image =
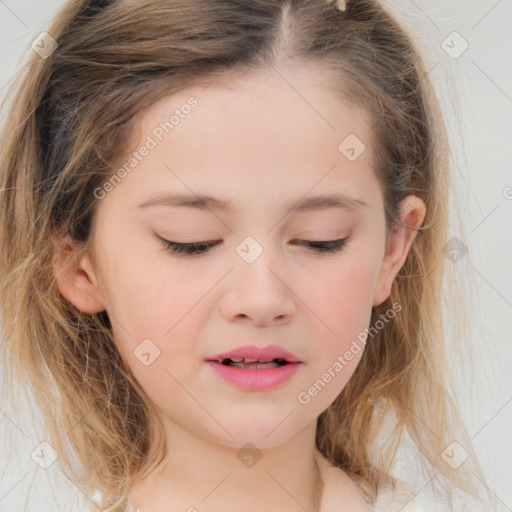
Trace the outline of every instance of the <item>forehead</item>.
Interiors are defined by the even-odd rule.
[[[359,197],[370,196],[375,185],[371,163],[371,142],[366,113],[356,105],[341,100],[326,88],[317,68],[288,67],[280,70],[240,75],[226,74],[209,81],[196,84],[162,98],[140,112],[135,120],[137,139],[134,149],[140,148],[151,138],[152,148],[125,180],[130,184],[120,183],[134,204],[144,195],[146,199],[160,192],[209,196],[240,201],[238,207],[245,207],[244,200],[252,197],[291,204],[310,190],[316,195],[334,192]],[[346,151],[351,145],[358,153],[355,159]]]
[[[335,140],[354,132],[368,147],[370,143],[369,113],[348,99],[342,99],[342,94],[335,94],[333,90],[334,81],[332,71],[324,68],[318,63],[302,62],[265,70],[242,71],[237,69],[228,70],[163,97],[139,113],[137,122],[143,133],[149,133],[161,123],[168,122],[174,111],[178,113],[190,98],[194,98],[198,105],[173,122],[179,121],[172,129],[171,138],[182,143],[180,134],[189,139],[192,132],[206,143],[228,132],[230,136],[250,138],[255,145],[266,137],[275,143],[270,145],[269,149],[284,139],[304,139],[311,142],[319,142],[322,138]],[[299,145],[294,150],[301,151]]]

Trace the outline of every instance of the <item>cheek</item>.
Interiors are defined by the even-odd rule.
[[[371,315],[371,303],[369,289],[372,285],[373,274],[360,268],[351,271],[339,272],[336,277],[325,281],[321,292],[317,291],[318,285],[311,290],[309,296],[314,303],[322,322],[317,322],[316,348],[312,353],[310,371],[297,397],[299,404],[309,407],[317,416],[332,403],[343,389],[357,368],[365,349],[366,333]]]
[[[207,279],[201,279],[192,265],[186,266],[179,262],[174,263],[162,249],[152,247],[151,251],[146,247],[142,247],[116,251],[119,256],[115,258],[111,257],[105,262],[106,274],[105,288],[108,299],[108,310],[126,330],[136,336],[162,338],[177,324],[208,290],[211,285]]]
[[[364,352],[367,330],[371,315],[371,300],[376,277],[377,262],[368,257],[358,257],[353,253],[346,256],[342,264],[336,265],[309,285],[309,289],[303,291],[308,299],[308,305],[323,322],[318,322],[316,327],[318,348],[315,352],[314,362],[311,367],[313,378],[304,390],[305,395],[300,403],[307,404],[310,399],[314,407],[327,407],[342,390],[354,372]]]
[[[307,287],[302,292],[304,297],[307,297],[306,305],[317,314],[324,324],[326,335],[332,338],[352,334],[354,329],[365,327],[369,317],[373,292],[376,280],[376,272],[375,263],[371,261],[365,261],[349,256],[336,267],[332,266],[310,281]]]
[[[106,277],[105,287],[108,292],[108,305],[107,310],[113,326],[115,342],[123,358],[142,385],[149,393],[158,391],[165,382],[168,390],[178,391],[172,378],[166,371],[166,368],[181,381],[181,374],[190,372],[190,365],[195,363],[189,356],[195,350],[194,341],[197,337],[197,330],[201,322],[197,315],[201,313],[201,308],[196,306],[198,302],[208,291],[211,286],[210,281],[186,271],[175,270],[164,257],[160,256],[159,260],[141,265],[139,258],[130,256],[130,258],[118,258],[116,269],[109,265],[112,271]]]

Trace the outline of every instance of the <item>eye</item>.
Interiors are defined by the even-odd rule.
[[[221,242],[217,241],[203,241],[191,243],[182,243],[169,241],[159,237],[166,249],[174,253],[179,254],[197,255],[206,253],[212,247]],[[340,252],[348,240],[348,237],[345,238],[331,241],[314,241],[298,240],[302,246],[305,244],[316,252],[322,253],[335,252]]]
[[[181,254],[186,254],[191,255],[198,254],[202,254],[208,251],[212,247],[221,242],[215,241],[205,241],[190,243],[182,243],[170,241],[164,239],[159,237],[163,244],[166,249],[174,253]]]
[[[314,251],[322,253],[333,252],[338,252],[342,250],[348,240],[348,237],[344,237],[346,238],[330,241],[311,241],[301,240],[297,241],[302,243],[300,244],[307,244],[307,246],[311,247]]]

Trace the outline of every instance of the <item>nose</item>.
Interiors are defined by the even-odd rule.
[[[255,262],[249,263],[242,260],[236,261],[233,270],[228,274],[227,290],[221,302],[221,313],[229,322],[244,322],[259,326],[285,324],[291,321],[296,310],[295,296],[289,281],[289,277],[285,269],[269,259],[265,251]]]

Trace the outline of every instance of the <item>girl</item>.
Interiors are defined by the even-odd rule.
[[[445,367],[440,304],[447,233],[448,170],[446,138],[438,104],[421,58],[408,35],[378,0],[327,2],[323,0],[74,0],[68,1],[36,44],[23,76],[11,87],[1,157],[0,259],[3,357],[10,382],[25,375],[44,414],[51,446],[67,476],[89,497],[88,510],[193,511],[299,511],[428,510],[416,495],[428,483],[453,508],[452,488],[477,496],[473,472],[484,478],[452,401]],[[402,440],[411,440],[428,478],[416,489],[393,475]]]

